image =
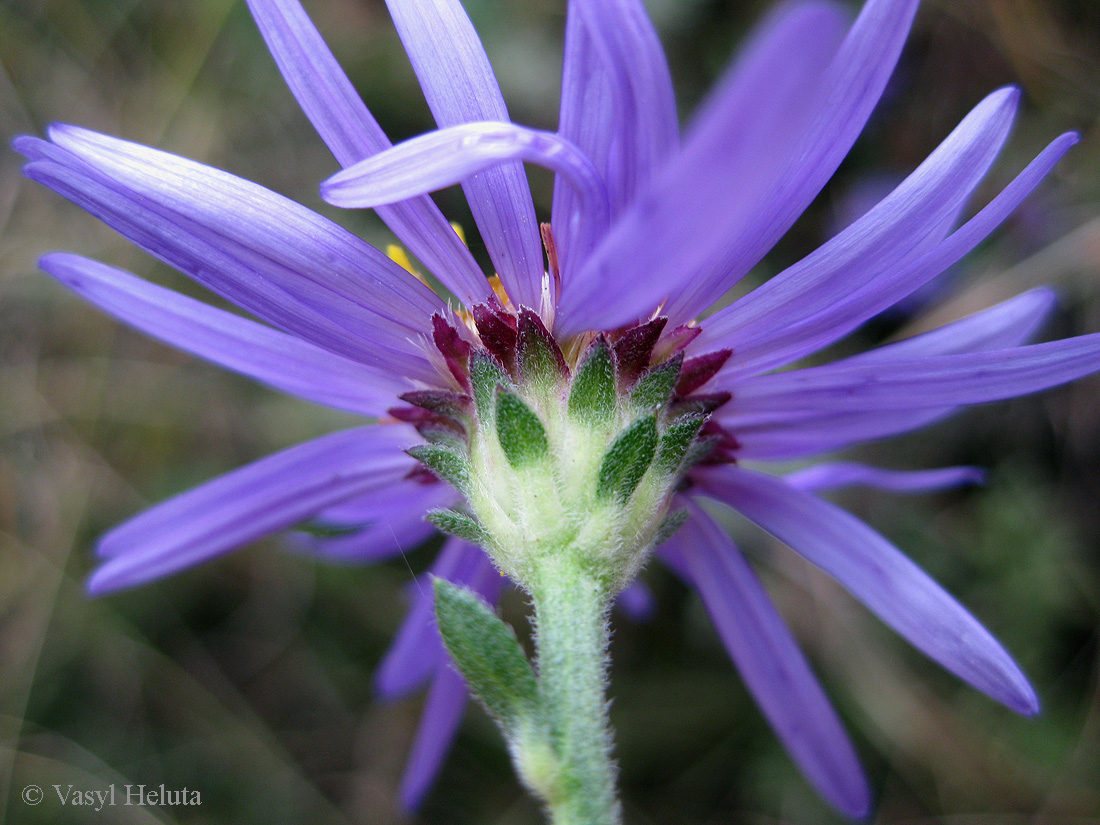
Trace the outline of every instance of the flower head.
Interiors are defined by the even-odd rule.
[[[172,155],[70,126],[54,126],[47,140],[19,138],[27,175],[79,204],[142,247],[259,318],[250,321],[73,254],[47,254],[41,267],[105,311],[175,346],[309,400],[379,420],[277,453],[153,508],[103,536],[90,589],[97,594],[144,583],[310,519],[343,528],[341,535],[310,542],[316,553],[335,559],[377,560],[420,542],[438,527],[452,535],[431,571],[495,599],[504,584],[496,569],[525,585],[531,555],[575,552],[639,610],[646,598],[630,581],[652,554],[697,588],[747,686],[806,776],[831,803],[853,816],[867,812],[870,795],[852,747],[812,672],[745,559],[700,501],[732,507],[831,575],[912,644],[976,687],[1023,714],[1037,711],[1036,696],[1011,658],[978,622],[883,537],[815,493],[850,483],[903,491],[935,489],[976,480],[971,468],[908,472],[829,462],[784,477],[767,472],[767,462],[807,458],[928,424],[961,407],[1044,389],[1100,369],[1100,335],[1028,345],[1053,300],[1039,289],[932,332],[821,366],[780,370],[834,342],[929,282],[981,242],[1044,177],[1076,138],[1061,135],[977,214],[960,224],[960,212],[1007,139],[1019,95],[1011,88],[993,92],[885,199],[815,252],[708,317],[703,314],[761,259],[815,197],[849,150],[886,85],[916,10],[917,0],[868,0],[854,23],[828,0],[789,2],[768,18],[681,137],[664,55],[639,0],[569,0],[559,131],[541,132],[511,122],[487,58],[458,0],[387,0],[439,129],[393,147],[353,90],[296,0],[248,0],[287,83],[343,168],[321,188],[338,207],[373,207],[422,266],[462,305],[454,307],[403,266],[315,213],[245,180]],[[467,697],[463,681],[449,666],[422,595],[378,673],[379,689],[393,697],[431,680],[432,688],[404,787],[405,802],[416,804],[442,760]],[[461,182],[497,277],[487,278],[427,192]],[[522,163],[543,165],[556,173],[551,221],[540,228]]]

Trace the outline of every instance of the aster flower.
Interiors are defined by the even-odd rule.
[[[972,616],[884,538],[816,493],[850,483],[906,492],[939,489],[977,479],[971,468],[909,472],[825,462],[783,477],[767,471],[767,462],[805,459],[929,424],[961,407],[1042,390],[1100,369],[1100,335],[1028,345],[1054,300],[1037,289],[940,329],[821,366],[788,369],[919,289],[973,249],[1036,187],[1076,138],[1058,137],[1002,191],[964,223],[959,216],[1008,137],[1018,98],[1015,89],[993,91],[889,196],[815,252],[708,317],[705,312],[762,258],[824,186],[852,145],[891,75],[918,0],[868,0],[854,22],[827,0],[788,3],[769,16],[680,138],[668,67],[638,0],[569,0],[559,130],[549,134],[512,123],[484,52],[458,0],[386,0],[439,129],[392,147],[295,0],[249,0],[249,6],[290,88],[343,169],[321,187],[337,207],[374,208],[408,250],[462,306],[449,304],[406,267],[307,209],[248,181],[175,156],[71,126],[53,126],[48,139],[19,138],[27,175],[80,205],[146,250],[257,317],[262,324],[163,289],[117,269],[64,252],[44,256],[42,268],[113,316],[168,343],[300,397],[378,420],[277,453],[155,507],[104,535],[90,591],[104,593],[148,582],[309,520],[342,528],[339,536],[298,541],[331,560],[380,560],[417,544],[439,527],[451,534],[430,572],[495,601],[507,575],[539,597],[554,588],[539,547],[596,547],[581,566],[634,613],[650,607],[633,575],[653,555],[696,587],[745,683],[799,767],[822,795],[845,814],[864,815],[871,799],[854,751],[815,677],[745,558],[700,501],[731,507],[825,571],[912,644],[975,687],[1022,714],[1037,711],[1036,695],[1009,655]],[[469,692],[441,644],[428,588],[421,588],[377,679],[386,697],[432,686],[402,791],[406,804],[417,804],[444,758]],[[460,182],[496,272],[488,279],[427,193]],[[540,227],[522,167],[526,161],[556,174],[551,222]],[[538,784],[520,746],[516,762],[531,786]],[[540,661],[552,646],[540,637]]]

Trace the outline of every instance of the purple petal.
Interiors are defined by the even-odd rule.
[[[661,45],[643,4],[637,0],[573,0],[569,8],[570,14],[581,16],[588,41],[600,60],[599,66],[609,79],[612,105],[611,133],[607,139],[615,151],[608,156],[607,181],[616,211],[627,205],[642,188],[652,174],[678,146],[678,121],[671,78]],[[577,94],[575,85],[563,89],[563,94]]]
[[[400,517],[419,508],[422,514],[432,507],[449,507],[461,500],[461,496],[448,484],[441,482],[425,483],[422,479],[412,478],[379,490],[373,490],[363,496],[352,498],[326,509],[318,514],[318,521],[338,529],[343,528],[353,528],[395,515]]]
[[[609,218],[607,194],[598,171],[589,159],[574,145],[555,134],[534,130],[508,123],[478,122],[441,129],[413,138],[350,167],[321,184],[322,197],[339,207],[373,207],[450,186],[509,160],[526,161],[546,167],[565,179],[577,193],[575,216],[581,231],[599,235],[606,231]]]
[[[661,553],[681,559],[675,566],[686,573],[698,591],[725,646],[753,696],[784,745],[808,779],[828,801],[851,818],[864,817],[870,807],[870,792],[853,748],[841,724],[799,648],[752,569],[724,531],[697,506],[692,506],[692,515]]]
[[[299,339],[152,284],[129,273],[74,255],[56,252],[41,259],[40,266],[71,289],[121,321],[178,348],[308,400],[365,415],[381,417],[408,385],[390,375],[327,351]]]
[[[848,364],[878,362],[892,360],[967,353],[1013,348],[1031,339],[1057,303],[1057,296],[1050,288],[1040,287],[1021,294],[987,309],[931,331],[873,349],[845,359]]]
[[[453,538],[446,542],[427,574],[417,577],[410,586],[412,604],[390,647],[375,673],[375,689],[383,698],[392,700],[403,697],[420,686],[445,658],[443,645],[436,626],[431,578],[438,577],[462,584],[468,580],[483,551]]]
[[[719,412],[721,423],[735,434],[741,446],[738,453],[741,457],[761,459],[783,459],[816,453],[924,426],[951,413],[955,409],[887,411],[855,411],[837,412],[832,410],[796,411],[775,408],[755,413],[742,413],[735,407]],[[955,354],[1013,348],[1030,339],[1048,313],[1053,302],[1053,294],[1047,289],[1036,289],[939,329],[854,356],[841,363],[873,363],[897,357],[916,357]]]
[[[392,518],[372,524],[348,535],[325,539],[299,535],[290,537],[292,548],[330,563],[357,564],[380,561],[412,551],[437,533],[437,529],[423,518],[426,511],[422,510],[415,514],[409,514],[400,519]]]
[[[455,736],[468,693],[468,688],[449,656],[441,656],[436,668],[432,685],[401,785],[401,799],[407,809],[415,809],[434,780]],[[496,604],[499,599],[504,580],[488,560],[484,552],[472,545],[464,545],[467,552],[477,553],[464,581],[456,581],[478,593],[490,604]],[[443,650],[442,642],[436,634],[437,649]]]
[[[484,551],[476,546],[452,538],[447,541],[428,574],[415,580],[412,606],[390,649],[380,665],[376,675],[375,687],[384,698],[397,698],[416,688],[428,677],[437,659],[445,658],[443,644],[436,625],[431,577],[439,577],[470,588],[481,594],[492,604],[498,600],[503,580],[495,570]]]
[[[893,272],[887,272],[844,295],[814,314],[777,330],[764,330],[741,350],[738,357],[727,362],[715,384],[729,383],[739,375],[756,373],[764,369],[785,364],[816,351],[838,340],[875,315],[895,304],[965,256],[994,230],[1043,179],[1061,157],[1077,140],[1076,135],[1066,134],[1053,142],[996,197],[984,208],[951,235],[915,260]]]
[[[777,117],[779,131],[760,130],[752,148],[765,152],[763,165],[745,164],[738,153],[729,157],[710,148],[746,126],[732,101],[751,85],[731,81],[722,88],[732,102],[716,99],[697,134],[693,131],[681,156],[669,164],[623,218],[575,279],[580,286],[563,295],[559,315],[563,335],[623,323],[648,314],[665,300],[675,303],[672,322],[689,320],[748,271],[789,227],[833,173],[859,133],[892,70],[916,8],[917,0],[869,0],[832,62],[822,66],[832,50],[832,32],[824,24],[818,32],[809,21],[826,19],[828,6],[815,4],[797,8],[789,25],[774,27],[774,39],[765,36],[758,60],[747,61],[754,71],[765,77],[764,67],[775,64],[767,85],[751,84],[765,102],[778,94],[785,103],[765,108]],[[622,254],[644,242],[650,252],[643,258]],[[808,110],[799,106],[806,89],[817,90]],[[686,294],[672,288],[690,286]]]
[[[741,233],[746,245],[724,262],[726,288],[734,283],[768,251],[816,196],[851,148],[877,102],[896,64],[920,0],[868,0],[825,74],[822,85],[824,92],[818,101],[812,121],[807,120],[802,143],[782,178],[765,192],[763,200],[755,205],[753,221]],[[688,319],[707,307],[707,301],[684,309]]]
[[[71,127],[54,127],[50,132],[57,146],[31,138],[18,139],[16,147],[31,158],[25,173],[59,192],[129,237],[150,252],[269,322],[333,351],[402,374],[429,379],[436,373],[424,356],[419,339],[442,304],[430,290],[376,250],[326,219],[257,185],[173,155]]]
[[[783,480],[792,487],[809,492],[852,486],[862,486],[902,493],[924,493],[984,482],[985,474],[980,468],[965,466],[941,468],[931,470],[915,471],[888,470],[850,462],[838,462],[819,464],[784,476]]]
[[[769,476],[729,466],[698,473],[701,493],[725,502],[832,576],[914,646],[975,687],[1020,713],[1032,714],[1038,711],[1038,701],[1031,687],[1009,655],[973,617],[895,547],[851,515],[826,502]]]
[[[969,194],[985,175],[1008,136],[1019,97],[1018,90],[1007,88],[991,94],[971,112],[925,162],[876,207],[815,252],[708,319],[698,346],[730,348],[740,353],[751,350],[737,360],[765,370],[772,362],[761,354],[778,331],[795,324],[838,302],[861,286],[914,260],[943,239]]]
[[[864,411],[912,410],[965,405],[1011,398],[1065,383],[1100,370],[1100,332],[1053,342],[985,352],[902,359],[881,359],[870,362],[842,362],[752,378],[738,384],[737,411],[750,413],[757,410]]]
[[[575,145],[594,163],[605,183],[609,180],[611,146],[614,136],[614,112],[610,77],[596,51],[578,8],[578,0],[570,0],[567,12],[558,133]],[[579,244],[580,227],[576,219],[575,188],[562,178],[555,178],[552,217],[560,271],[563,283],[571,279],[574,271],[591,251],[590,247]],[[589,245],[600,238],[587,236]],[[618,212],[613,208],[612,217]]]
[[[342,166],[346,167],[390,147],[391,143],[354,89],[297,0],[248,0],[251,11],[285,80],[305,113]],[[429,197],[418,197],[404,202],[377,208],[378,214],[417,258],[449,289],[468,305],[486,300],[492,294],[488,282],[465,246]]]
[[[739,459],[777,461],[804,457],[837,450],[852,445],[922,428],[952,413],[954,408],[946,409],[875,412],[801,412],[786,414],[782,410],[751,417],[733,416],[727,427],[726,418],[720,416],[720,420],[735,436],[739,445],[735,453]]]
[[[680,154],[672,159],[617,222],[609,236],[585,262],[576,278],[564,283],[558,311],[558,325],[565,334],[589,327],[607,327],[649,314],[655,306],[681,290],[692,290],[693,255],[709,253],[717,240],[736,236],[752,200],[744,196],[747,182],[771,183],[792,146],[783,140],[796,132],[786,120],[799,117],[806,107],[799,104],[810,94],[833,50],[840,31],[840,17],[831,7],[799,5],[764,28],[727,75],[692,131]],[[646,248],[646,256],[637,256],[637,248]],[[616,293],[613,302],[601,297]],[[768,86],[767,96],[758,92]]]
[[[457,733],[467,702],[469,694],[465,681],[451,665],[449,660],[441,658],[436,667],[433,680],[412,747],[399,792],[401,801],[406,810],[413,811],[419,806],[436,777]]]
[[[414,462],[402,451],[419,440],[413,428],[403,425],[384,425],[337,432],[261,459],[154,507],[107,533],[101,540],[97,552],[108,560],[93,574],[88,585],[89,592],[99,594],[140,584],[200,563],[276,531],[291,527],[341,500],[394,483],[407,473]]]
[[[387,0],[387,4],[438,126],[445,127],[476,121],[509,121],[508,113],[484,49],[458,0]],[[522,164],[516,162],[494,167],[463,183],[463,188],[492,261],[509,295],[517,305],[539,308],[544,268],[537,219]]]

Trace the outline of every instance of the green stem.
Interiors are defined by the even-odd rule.
[[[549,726],[556,767],[552,783],[539,789],[547,804],[553,825],[618,825],[622,820],[615,786],[616,768],[611,756],[612,738],[606,695],[609,633],[608,618],[610,597],[605,583],[581,569],[574,561],[559,557],[544,566],[531,588],[535,611],[540,695]]]

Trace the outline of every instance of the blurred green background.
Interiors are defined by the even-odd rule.
[[[431,560],[431,546],[373,567],[326,567],[286,552],[275,539],[153,586],[93,601],[82,590],[96,535],[143,507],[265,454],[352,421],[277,395],[124,330],[36,271],[35,258],[53,248],[82,252],[198,295],[185,279],[152,261],[61,198],[21,179],[18,156],[5,148],[0,156],[0,819],[13,823],[537,823],[540,813],[519,791],[495,728],[472,706],[437,786],[417,816],[401,814],[395,792],[422,698],[384,704],[372,697],[371,674],[403,616],[405,584]],[[831,582],[745,525],[734,525],[849,726],[879,799],[874,823],[976,825],[1100,823],[1100,381],[1093,379],[1035,397],[974,410],[923,433],[861,449],[856,457],[894,468],[976,463],[991,470],[987,487],[918,498],[861,492],[836,497],[904,548],[989,626],[1024,666],[1044,702],[1041,716],[1023,720],[954,680],[906,646]],[[1004,83],[1020,83],[1026,94],[1015,136],[976,200],[982,203],[1061,130],[1078,129],[1084,140],[1007,226],[944,280],[950,287],[864,329],[841,353],[945,321],[1045,282],[1056,285],[1064,301],[1045,334],[1052,337],[1100,330],[1100,4],[1093,0],[926,0],[894,81],[856,149],[818,201],[753,277],[762,278],[812,249],[875,193],[912,169],[983,95]],[[370,214],[336,213],[319,202],[316,185],[337,168],[281,81],[241,0],[0,0],[0,136],[42,132],[50,121],[65,120],[174,151],[249,177],[326,213],[378,244],[388,237]],[[656,565],[643,574],[659,600],[655,619],[640,626],[615,616],[612,692],[627,823],[839,823],[801,779],[745,693],[695,596]],[[465,0],[499,74],[514,120],[545,128],[556,122],[564,0]],[[306,5],[365,98],[394,140],[430,129],[427,111],[380,0],[317,0]],[[654,0],[650,6],[669,54],[685,118],[750,27],[771,4],[762,0]],[[116,807],[99,812],[62,806],[51,796],[34,808],[19,797],[29,783],[93,789],[126,783],[201,791],[200,807]],[[471,225],[460,198],[449,190],[438,197],[448,215]],[[548,214],[548,176],[532,174],[541,217]],[[516,595],[506,605],[507,616],[523,626],[523,601]]]

